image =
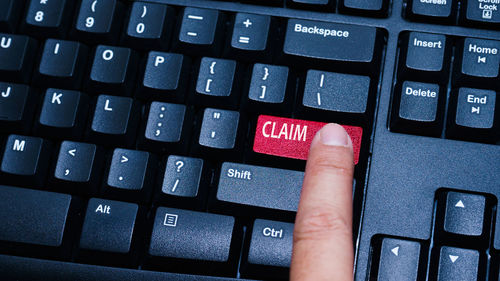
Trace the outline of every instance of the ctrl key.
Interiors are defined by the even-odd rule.
[[[215,275],[235,276],[236,270],[237,255],[239,250],[239,234],[234,233],[235,221],[234,217],[178,209],[159,207],[156,212],[150,244],[148,252],[150,256],[148,265],[161,270],[185,273],[195,273]]]
[[[244,253],[245,262],[242,271],[251,278],[266,278],[273,276],[279,278],[283,278],[287,277],[291,261],[293,240],[293,234],[294,224],[268,220],[256,219],[254,223],[251,236],[247,250],[248,254]]]

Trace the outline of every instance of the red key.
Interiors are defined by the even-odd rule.
[[[260,115],[258,119],[253,150],[258,153],[266,154],[283,157],[306,160],[308,155],[310,145],[315,135],[326,123],[270,116],[264,115]],[[361,144],[363,129],[360,127],[342,125],[350,136],[353,144],[354,158],[355,165],[359,160],[359,155]]]

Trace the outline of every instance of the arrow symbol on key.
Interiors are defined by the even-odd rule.
[[[459,200],[455,205],[455,207],[460,208],[465,208],[465,206],[463,202],[461,201],[463,200]]]
[[[128,162],[129,159],[125,156],[123,154],[121,157],[121,161],[119,162],[124,163]]]
[[[460,256],[450,255],[449,256],[449,257],[453,264],[454,263],[456,262],[456,261],[459,257]]]
[[[75,157],[76,153],[77,150],[75,149],[71,149],[73,150],[69,150],[68,152],[71,156]]]
[[[396,247],[392,249],[391,250],[392,253],[396,256],[400,255],[399,254],[399,246]]]

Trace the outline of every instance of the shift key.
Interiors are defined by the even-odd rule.
[[[283,50],[288,59],[307,65],[313,65],[317,63],[321,63],[332,67],[339,65],[356,72],[360,72],[373,71],[377,66],[380,56],[382,44],[377,28],[364,26],[303,20],[290,19],[288,22],[286,36]]]
[[[234,163],[226,162],[222,164],[216,199],[223,205],[223,209],[227,210],[233,206],[236,212],[238,207],[247,208],[262,208],[278,210],[289,212],[296,212],[300,196],[304,173],[296,171]]]

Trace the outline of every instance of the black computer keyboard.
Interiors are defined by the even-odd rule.
[[[344,126],[353,139],[356,165],[353,189],[356,257],[355,280],[465,280],[498,281],[500,257],[500,214],[497,210],[500,182],[500,2],[493,0],[252,0],[242,1],[162,0],[140,1],[104,0],[0,0],[0,280],[156,280],[287,279],[292,249],[293,222],[298,203],[308,145],[323,123],[336,122]]]

